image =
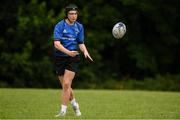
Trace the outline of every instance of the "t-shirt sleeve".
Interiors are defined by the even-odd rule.
[[[63,36],[62,31],[62,24],[57,24],[54,29],[54,35],[53,36],[54,40],[61,40],[62,36]]]
[[[78,40],[78,44],[83,44],[84,42],[84,29],[82,25],[80,27],[80,31],[78,35],[77,42]]]

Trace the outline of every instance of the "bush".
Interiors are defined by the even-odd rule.
[[[180,91],[180,74],[176,75],[172,75],[166,74],[168,75],[157,75],[153,78],[146,78],[143,80],[130,79],[128,80],[122,80],[122,83],[124,87],[124,89],[133,89],[150,90],[154,90],[171,91]]]

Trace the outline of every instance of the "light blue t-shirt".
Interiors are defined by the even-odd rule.
[[[77,22],[76,21],[73,25],[69,25],[69,24],[64,21],[66,20],[62,20],[57,24],[56,25],[54,29],[54,40],[56,40],[60,41],[63,46],[67,49],[71,51],[74,50],[72,51],[77,51],[78,49],[78,44],[83,44],[84,42],[84,30],[83,25]],[[55,49],[54,54],[56,56],[64,57],[68,56],[68,55],[60,51],[55,48],[53,49]]]

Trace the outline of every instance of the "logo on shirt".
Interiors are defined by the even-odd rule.
[[[76,36],[79,32],[79,31],[76,27],[75,30]]]
[[[63,33],[67,33],[67,30],[65,29],[64,28]]]

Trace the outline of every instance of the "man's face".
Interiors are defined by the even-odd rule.
[[[73,10],[68,12],[68,17],[70,22],[75,22],[77,19],[77,15],[78,17],[77,12],[78,11]]]

